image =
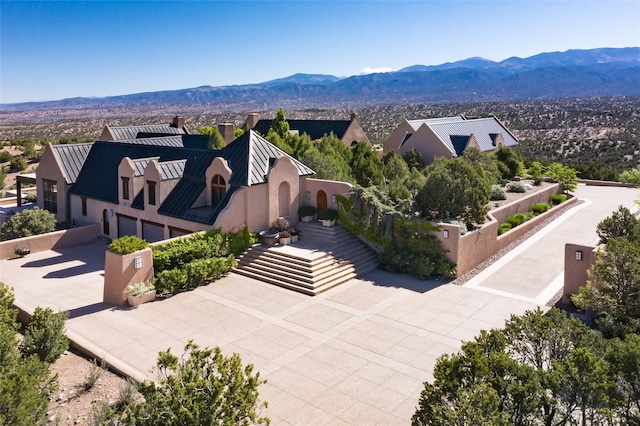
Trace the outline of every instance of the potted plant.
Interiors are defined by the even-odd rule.
[[[317,211],[316,207],[312,206],[301,206],[298,211],[298,215],[299,215],[301,221],[306,222],[310,222],[313,220],[313,216],[315,215]]]
[[[328,227],[335,225],[335,220],[336,220],[338,216],[338,212],[336,210],[332,209],[326,209],[322,211],[321,211],[318,216],[320,221],[322,222],[323,226]]]
[[[279,237],[279,232],[271,229],[267,230],[264,230],[259,232],[259,238],[262,245],[269,246],[275,246],[278,241]]]
[[[291,242],[294,243],[298,241],[299,235],[299,230],[295,229],[296,228],[292,228],[288,230],[291,235]]]
[[[281,245],[285,245],[290,244],[292,240],[290,232],[286,230],[279,233],[279,244]]]
[[[135,307],[143,303],[149,302],[154,300],[156,295],[156,290],[152,283],[139,282],[134,284],[130,284],[125,290],[125,294],[127,294],[127,299],[130,306]]]
[[[17,244],[14,250],[15,255],[19,257],[23,257],[29,254],[30,252],[30,247],[28,243],[24,243],[24,244]]]

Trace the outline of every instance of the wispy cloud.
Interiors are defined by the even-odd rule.
[[[358,75],[363,75],[375,73],[384,73],[396,71],[392,68],[388,67],[375,68],[365,67],[360,71]]]

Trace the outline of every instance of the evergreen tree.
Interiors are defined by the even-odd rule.
[[[280,108],[277,113],[274,119],[270,128],[270,132],[272,129],[280,138],[285,139],[289,134],[290,126],[286,119],[284,109]]]
[[[352,156],[350,164],[352,170],[352,174],[357,183],[363,187],[376,186],[383,186],[385,182],[384,175],[384,165],[370,146],[363,142],[358,142],[352,146]]]

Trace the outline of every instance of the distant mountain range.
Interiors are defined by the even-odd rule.
[[[73,98],[56,101],[4,104],[1,109],[6,112],[39,110],[168,105],[206,105],[221,110],[270,109],[280,107],[299,109],[321,107],[358,107],[415,103],[437,103],[528,100],[602,96],[640,96],[640,47],[606,48],[545,53],[525,58],[512,57],[498,63],[482,58],[471,58],[455,62],[432,66],[415,65],[393,72],[353,76],[345,78],[316,74],[299,74],[258,84],[211,87],[207,86],[178,90],[151,92],[101,98]]]

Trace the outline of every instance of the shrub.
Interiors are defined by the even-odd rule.
[[[194,260],[204,258],[225,256],[229,254],[230,250],[227,239],[221,234],[219,230],[213,230],[203,234],[193,234],[188,238],[175,240],[155,249],[153,253],[153,262],[156,273],[176,268],[182,268],[187,264]]]
[[[338,213],[336,210],[332,209],[325,209],[319,213],[318,218],[321,220],[336,220],[338,217]]]
[[[248,228],[245,226],[242,230],[235,233],[229,233],[225,234],[229,248],[229,252],[235,256],[237,256],[244,252],[245,250],[258,242],[258,234],[249,232]]]
[[[540,214],[545,212],[551,207],[549,204],[545,203],[535,203],[531,205],[531,209],[534,214]]]
[[[141,296],[154,290],[154,287],[152,283],[139,282],[134,284],[129,285],[125,290],[125,294],[133,296]]]
[[[169,294],[175,292],[176,290],[184,287],[187,281],[187,276],[184,272],[179,269],[171,269],[169,270],[165,270],[159,273],[157,273],[154,282],[154,286],[159,294]]]
[[[640,184],[640,168],[635,168],[637,169],[626,170],[620,173],[618,181],[626,183]]]
[[[465,235],[468,231],[467,225],[466,225],[464,221],[458,219],[454,219],[448,218],[442,221],[445,223],[454,224],[459,226],[460,228],[460,233],[461,235]]]
[[[37,197],[36,194],[27,194],[25,197],[25,201],[28,203],[34,203],[37,201]]]
[[[141,239],[136,236],[130,235],[132,236],[124,236],[119,238],[112,241],[109,246],[109,250],[115,253],[123,255],[130,254],[143,249],[149,247],[149,245],[145,240]]]
[[[514,228],[523,223],[529,220],[533,217],[533,213],[529,212],[527,213],[518,213],[514,215],[509,217],[506,222],[510,224],[512,228]]]
[[[509,223],[502,223],[498,228],[498,235],[501,235],[506,232],[512,229],[512,225]]]
[[[567,197],[567,195],[563,194],[552,194],[550,197],[551,202],[555,205],[561,204],[562,202],[566,201]]]
[[[298,216],[300,217],[311,216],[315,215],[317,211],[316,207],[312,206],[301,206],[298,211]]]
[[[526,187],[524,183],[515,181],[509,181],[506,186],[508,191],[510,192],[519,193],[525,193],[526,191]]]
[[[36,354],[41,361],[51,363],[60,357],[69,346],[69,341],[65,334],[65,328],[64,324],[68,316],[68,312],[64,312],[54,313],[51,308],[46,308],[36,307],[24,334],[24,339],[21,345],[21,351],[25,356]]]
[[[0,163],[9,162],[13,159],[13,155],[7,151],[3,150],[1,151],[0,152]]]
[[[17,156],[12,159],[11,159],[10,163],[9,168],[11,172],[18,172],[22,171],[26,169],[28,165],[26,159],[21,156]]]
[[[506,192],[505,192],[503,188],[498,185],[492,185],[491,188],[491,195],[490,199],[494,201],[499,200],[506,200],[507,198]]]
[[[271,224],[270,228],[276,231],[281,232],[287,230],[290,226],[290,222],[286,219],[281,217],[276,220]]]
[[[16,213],[6,222],[2,226],[0,233],[2,240],[7,240],[42,234],[52,232],[56,229],[56,220],[55,215],[46,210],[35,207],[34,208],[25,210],[21,213]]]

